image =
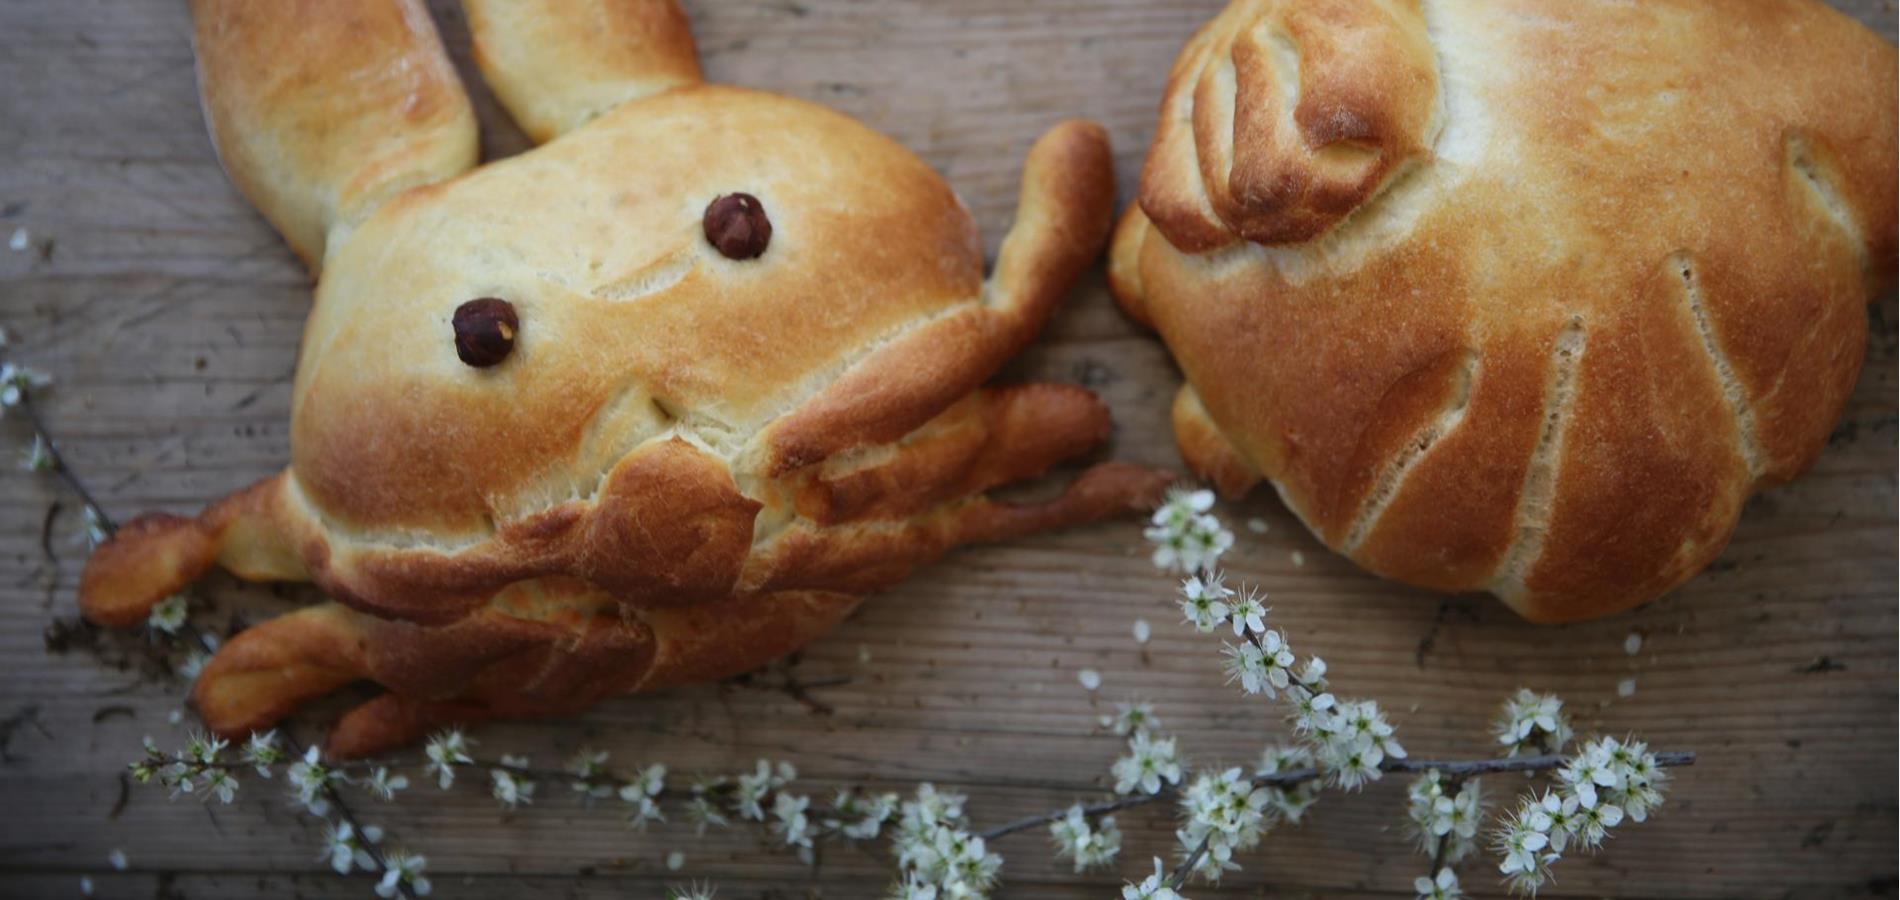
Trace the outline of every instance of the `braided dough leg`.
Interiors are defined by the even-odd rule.
[[[732,596],[681,605],[630,605],[581,579],[551,575],[504,586],[486,605],[450,624],[428,625],[379,618],[333,602],[291,613],[243,632],[225,646],[200,675],[193,698],[211,729],[230,736],[269,726],[308,701],[357,680],[372,680],[390,690],[339,720],[328,746],[336,756],[366,755],[410,742],[437,728],[491,719],[575,715],[608,696],[736,675],[794,650],[836,625],[870,591],[882,589],[959,543],[1000,539],[1091,520],[1151,503],[1169,479],[1167,475],[1113,462],[1093,467],[1053,501],[1013,506],[981,496],[982,491],[1039,474],[1057,461],[1089,451],[1108,433],[1107,410],[1085,389],[1038,383],[981,391],[961,401],[904,441],[816,466],[795,489],[801,517],[759,545]],[[176,532],[198,541],[214,528],[176,519]]]
[[[575,715],[608,697],[639,690],[726,677],[753,669],[793,650],[837,624],[860,602],[856,597],[813,590],[740,595],[691,607],[623,613],[612,609],[590,614],[582,610],[611,600],[580,581],[551,579],[511,587],[489,608],[452,625],[435,627],[383,620],[331,602],[288,614],[240,633],[222,649],[200,675],[192,699],[210,729],[231,737],[271,726],[305,702],[358,680],[373,680],[390,691],[345,714],[334,727],[326,748],[333,757],[363,756],[411,743],[437,728],[500,719]],[[523,617],[551,609],[556,611],[546,621]]]
[[[129,627],[143,622],[154,605],[185,588],[216,564],[247,580],[308,580],[309,574],[296,548],[297,536],[310,532],[310,525],[289,512],[284,496],[289,473],[281,472],[221,500],[195,519],[157,512],[129,521],[94,551],[80,579],[79,605],[87,619],[111,627]]]

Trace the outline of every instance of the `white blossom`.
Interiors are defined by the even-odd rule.
[[[1264,603],[1264,598],[1257,589],[1250,586],[1244,589],[1229,605],[1229,619],[1236,637],[1243,636],[1249,632],[1258,633],[1265,631],[1264,618],[1269,610]]]
[[[894,792],[863,796],[854,791],[841,790],[835,795],[832,808],[837,817],[825,820],[827,827],[834,828],[848,838],[856,840],[871,840],[877,838],[883,825],[895,815],[901,800]]]
[[[666,900],[714,900],[716,891],[712,885],[696,883],[683,888],[677,887],[669,887],[666,894]]]
[[[399,774],[392,775],[386,767],[376,767],[362,783],[365,789],[372,794],[386,801],[393,800],[397,792],[410,786],[407,777]]]
[[[1292,692],[1293,713],[1291,717],[1296,733],[1306,735],[1334,731],[1338,726],[1334,720],[1337,701],[1331,693],[1314,693],[1309,690]]]
[[[1444,846],[1443,864],[1454,865],[1474,851],[1477,831],[1483,815],[1480,782],[1474,780],[1464,783],[1455,795],[1447,791],[1445,782],[1438,770],[1432,769],[1413,781],[1408,789],[1408,815],[1420,852],[1433,857],[1440,843]]]
[[[1137,732],[1152,730],[1159,727],[1160,721],[1155,714],[1153,704],[1141,701],[1116,703],[1116,714],[1112,717],[1104,716],[1101,720],[1102,726],[1111,730],[1119,736],[1127,736]]]
[[[1549,826],[1549,819],[1539,800],[1526,798],[1520,808],[1507,819],[1494,838],[1494,850],[1501,859],[1499,869],[1513,892],[1534,894],[1549,878],[1549,864],[1560,858],[1559,854],[1548,851],[1549,839],[1545,831]]]
[[[1219,772],[1202,772],[1183,791],[1180,803],[1184,824],[1176,833],[1184,858],[1191,855],[1205,840],[1206,850],[1195,863],[1194,874],[1217,883],[1224,872],[1239,869],[1233,858],[1236,851],[1250,850],[1257,846],[1264,832],[1272,824],[1267,817],[1272,808],[1267,789],[1255,787],[1239,766]]]
[[[1094,691],[1100,688],[1102,683],[1102,676],[1097,670],[1090,668],[1084,668],[1078,672],[1077,677],[1080,684],[1085,690]]]
[[[327,860],[334,871],[341,875],[348,875],[353,868],[373,872],[376,867],[374,860],[364,843],[359,838],[354,827],[348,822],[325,823],[324,851],[318,856],[319,860]],[[381,829],[372,825],[363,827],[362,837],[370,844],[380,842],[382,835]]]
[[[433,887],[425,875],[426,859],[420,854],[413,854],[400,851],[391,851],[385,855],[386,869],[375,890],[379,897],[388,898],[396,897],[405,883],[416,896],[427,896]]]
[[[655,763],[638,770],[630,781],[619,788],[618,793],[621,800],[633,807],[629,817],[629,824],[636,829],[644,829],[647,823],[655,821],[666,821],[657,799],[665,789],[666,765]]]
[[[272,767],[283,759],[282,750],[278,747],[276,730],[272,729],[264,732],[251,734],[244,747],[243,756],[246,763],[252,765],[261,777],[268,778],[272,777]]]
[[[1165,570],[1191,573],[1213,567],[1223,553],[1232,546],[1234,538],[1217,517],[1207,514],[1214,502],[1213,493],[1205,490],[1188,491],[1177,489],[1171,492],[1154,514],[1144,534],[1155,546],[1151,560],[1156,566]]]
[[[796,770],[790,763],[781,761],[775,765],[763,759],[759,759],[754,773],[738,775],[734,799],[735,808],[742,817],[756,821],[764,821],[766,816],[762,803],[767,794],[796,778]]]
[[[1385,757],[1405,758],[1407,754],[1403,747],[1394,737],[1395,730],[1375,701],[1359,700],[1338,703],[1333,720],[1341,734],[1352,739],[1369,742],[1377,747]]]
[[[1323,659],[1317,656],[1310,657],[1301,668],[1297,676],[1299,682],[1311,690],[1316,691],[1324,691],[1329,687],[1326,679],[1327,665]]]
[[[945,791],[938,791],[930,781],[918,785],[914,800],[901,803],[899,831],[906,838],[912,839],[929,833],[939,826],[959,826],[965,822],[963,807],[966,799],[963,795]]]
[[[914,800],[903,803],[897,835],[892,845],[905,881],[898,896],[925,896],[949,898],[982,897],[994,886],[1003,858],[988,851],[983,839],[968,832],[963,812],[964,796],[936,790],[931,783],[920,784]],[[935,889],[934,894],[921,891],[924,885]]]
[[[1132,625],[1132,635],[1137,644],[1147,644],[1152,636],[1152,629],[1147,619],[1137,618]]]
[[[319,748],[313,745],[308,747],[303,758],[289,767],[287,777],[294,797],[313,815],[326,816],[329,810],[329,802],[325,792],[333,783],[348,781],[341,774],[321,765]]]
[[[84,533],[83,535],[89,546],[95,548],[106,541],[110,536],[110,530],[107,525],[105,516],[96,506],[86,505],[83,510]]]
[[[188,759],[202,765],[209,765],[215,763],[228,742],[222,739],[194,729],[188,735],[184,755]]]
[[[606,764],[610,756],[609,751],[596,751],[589,748],[581,748],[566,764],[566,770],[578,779],[570,784],[572,790],[585,794],[589,801],[615,795],[615,788],[607,782]]]
[[[206,800],[215,795],[225,805],[231,804],[240,785],[237,780],[228,770],[221,768],[212,768],[204,771],[202,775],[202,786],[206,792]]]
[[[188,684],[196,681],[211,658],[210,654],[201,650],[193,649],[177,667],[177,672]]]
[[[467,753],[472,743],[460,730],[449,730],[432,735],[425,746],[425,755],[429,761],[424,768],[425,774],[433,773],[437,776],[439,788],[446,790],[452,785],[455,777],[454,766],[472,764],[473,760]]]
[[[1249,694],[1263,694],[1270,699],[1276,697],[1278,691],[1286,689],[1291,681],[1290,668],[1296,659],[1278,630],[1268,630],[1258,638],[1235,646],[1226,646],[1224,651],[1229,657],[1226,666],[1229,682],[1240,681],[1243,691]]]
[[[1269,804],[1275,813],[1286,821],[1297,824],[1308,809],[1317,801],[1321,785],[1316,779],[1309,779],[1300,783],[1284,787],[1268,785],[1261,788],[1266,791]],[[1305,747],[1275,745],[1266,747],[1255,770],[1255,776],[1267,776],[1299,770],[1316,768],[1316,761],[1311,751]]]
[[[1421,876],[1415,879],[1414,886],[1419,900],[1462,900],[1466,896],[1460,888],[1457,877],[1450,867],[1440,869],[1435,878]]]
[[[51,376],[41,371],[11,363],[0,363],[0,407],[14,407],[24,402],[32,391],[51,385],[53,381]]]
[[[185,598],[181,595],[172,595],[152,607],[148,615],[147,626],[164,634],[176,634],[185,624],[188,610]]]
[[[1521,687],[1505,703],[1493,727],[1493,733],[1499,744],[1507,749],[1507,755],[1516,756],[1522,753],[1560,753],[1573,735],[1567,716],[1563,713],[1563,701],[1552,694],[1537,694]]]
[[[1357,790],[1367,782],[1379,780],[1381,774],[1379,767],[1385,757],[1385,752],[1379,744],[1369,739],[1338,735],[1332,737],[1323,744],[1317,754],[1318,761],[1333,785],[1345,790]]]
[[[1638,741],[1623,742],[1612,741],[1607,751],[1611,766],[1616,768],[1621,777],[1622,787],[1609,792],[1610,802],[1621,808],[1628,818],[1639,823],[1646,821],[1648,814],[1663,804],[1663,792],[1667,784],[1667,774],[1660,767],[1654,754],[1648,751],[1646,744]]]
[[[504,808],[513,809],[525,804],[530,804],[536,789],[535,783],[522,777],[517,773],[528,768],[530,763],[528,758],[504,755],[500,759],[501,767],[491,768],[491,794]]]
[[[697,834],[703,836],[709,826],[726,827],[731,823],[711,799],[713,792],[725,786],[729,782],[723,777],[698,778],[691,787],[691,796],[687,805],[687,819],[695,824]]]
[[[1230,609],[1225,601],[1234,596],[1234,592],[1225,585],[1222,575],[1216,571],[1187,578],[1181,585],[1181,606],[1185,622],[1194,626],[1199,633],[1210,633],[1228,620]]]
[[[1064,817],[1051,824],[1050,829],[1058,859],[1067,859],[1073,862],[1075,872],[1079,874],[1089,869],[1111,865],[1120,852],[1122,837],[1114,818],[1109,815],[1092,826],[1081,804],[1076,804],[1067,811]]]
[[[1583,808],[1594,808],[1599,802],[1598,788],[1609,788],[1622,789],[1622,774],[1613,766],[1601,744],[1593,743],[1585,746],[1556,773],[1565,795],[1575,796]]]
[[[1176,738],[1158,738],[1145,731],[1137,731],[1130,736],[1127,754],[1117,759],[1110,771],[1116,778],[1116,792],[1120,794],[1142,793],[1153,794],[1159,791],[1163,783],[1178,784],[1183,776],[1177,757]]]
[[[1166,494],[1162,502],[1151,516],[1151,525],[1157,528],[1176,530],[1184,529],[1198,516],[1210,512],[1215,502],[1213,491],[1201,489],[1171,488]]]
[[[627,826],[643,833],[648,822],[664,822],[668,819],[659,807],[659,801],[654,797],[647,796],[632,786],[620,786],[619,791],[619,799],[624,799],[632,809],[627,814]]]
[[[109,853],[107,857],[109,865],[115,870],[120,871],[124,871],[128,869],[129,865],[129,860],[126,854],[122,849],[114,848]]]
[[[808,863],[811,861],[812,835],[808,814],[809,797],[782,792],[775,796],[773,810],[774,821],[770,827],[775,834],[779,835],[785,844],[798,849],[800,858]]]
[[[32,445],[22,455],[20,465],[22,469],[31,472],[45,471],[53,468],[54,460],[42,435],[35,433]]]
[[[1139,883],[1128,883],[1122,889],[1122,900],[1187,900],[1169,886],[1168,877],[1162,861],[1157,857],[1154,861],[1154,873]]]

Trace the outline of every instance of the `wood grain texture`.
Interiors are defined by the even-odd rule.
[[[1731,546],[1712,570],[1662,602],[1608,621],[1558,628],[1530,627],[1487,598],[1440,599],[1377,581],[1323,550],[1266,491],[1226,512],[1240,535],[1231,568],[1271,590],[1276,615],[1298,645],[1330,659],[1341,690],[1384,700],[1414,755],[1483,755],[1494,704],[1518,684],[1561,692],[1588,729],[1637,733],[1664,747],[1700,750],[1659,820],[1627,829],[1598,857],[1565,861],[1550,896],[1699,897],[1893,896],[1896,882],[1896,308],[1891,298],[1872,308],[1868,366],[1831,445],[1809,476],[1752,500]],[[73,459],[115,516],[156,508],[185,512],[280,467],[287,456],[289,383],[309,290],[300,266],[220,173],[198,113],[184,4],[12,0],[0,19],[0,234],[27,227],[33,249],[0,253],[0,318],[24,359],[59,376],[45,409]],[[684,772],[731,770],[763,755],[793,760],[814,790],[860,781],[895,787],[925,779],[967,791],[979,827],[1102,794],[1118,741],[1097,732],[1094,718],[1120,698],[1148,698],[1198,763],[1247,762],[1279,728],[1222,686],[1211,644],[1179,629],[1132,521],[957,554],[869,605],[796,663],[801,678],[850,677],[817,694],[834,712],[816,716],[778,692],[715,685],[611,702],[582,719],[490,726],[477,732],[484,753],[521,752],[550,763],[585,743]],[[1023,151],[1049,123],[1075,114],[1103,120],[1115,141],[1124,197],[1131,188],[1170,59],[1218,0],[913,0],[740,3],[688,2],[710,79],[776,88],[836,106],[895,136],[945,173],[976,213],[992,252],[1009,222]],[[0,485],[0,787],[0,895],[73,896],[82,873],[96,877],[100,896],[368,896],[366,882],[335,877],[314,860],[318,834],[287,807],[277,786],[251,779],[239,805],[211,809],[138,788],[115,818],[120,770],[147,732],[170,744],[181,690],[43,646],[42,629],[67,614],[83,553],[75,504],[46,481],[7,467]],[[365,813],[430,858],[439,896],[648,896],[691,877],[719,882],[724,896],[875,896],[888,882],[884,857],[838,848],[815,873],[742,833],[695,840],[681,827],[630,833],[612,809],[586,810],[550,786],[539,805],[503,818],[477,786]],[[1084,284],[1046,335],[1006,376],[1082,381],[1115,407],[1117,457],[1177,467],[1166,415],[1178,378],[1160,345],[1116,312],[1098,273]],[[1352,797],[1329,795],[1307,826],[1274,834],[1221,895],[1399,897],[1423,868],[1400,830],[1404,785],[1392,780]],[[1005,839],[1007,897],[1105,897],[1118,878],[1073,876],[1050,860],[1044,835]],[[526,146],[471,72],[465,23],[454,4],[433,3],[481,114],[489,156]],[[290,608],[314,595],[214,580],[212,624]],[[1127,876],[1170,848],[1169,819],[1151,811],[1124,815]],[[1884,0],[1837,2],[1893,39],[1894,8]],[[1090,697],[1075,682],[1083,666],[1104,672],[1104,689]],[[1137,616],[1154,622],[1156,638],[1143,649],[1128,634]],[[55,502],[51,560],[42,557],[40,527]],[[124,848],[132,871],[108,871],[109,849]],[[675,848],[688,855],[677,876],[661,862]],[[4,445],[18,446],[22,423],[6,420]],[[1638,656],[1621,649],[1630,631],[1646,636]],[[1491,879],[1472,868],[1467,884],[1493,890]]]

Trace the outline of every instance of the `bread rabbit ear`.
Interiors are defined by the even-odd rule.
[[[537,142],[545,142],[625,102],[702,80],[689,21],[674,0],[464,0],[478,60],[486,81],[525,132]]]
[[[201,99],[219,157],[231,178],[315,273],[338,229],[351,227],[400,190],[453,176],[476,164],[477,128],[471,107],[420,0],[334,0],[262,3],[245,0],[192,0]]]

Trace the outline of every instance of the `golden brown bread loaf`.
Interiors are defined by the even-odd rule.
[[[840,114],[784,96],[702,84],[685,19],[669,0],[468,0],[478,57],[498,95],[543,147],[478,169],[470,106],[416,0],[311,0],[276,4],[199,0],[193,4],[206,109],[225,165],[320,277],[294,388],[291,466],[195,517],[143,516],[98,550],[85,572],[80,602],[94,621],[127,626],[215,563],[249,579],[311,579],[336,599],[241,632],[205,667],[193,695],[209,726],[228,734],[268,725],[308,699],[363,678],[390,692],[343,717],[328,745],[336,755],[371,753],[450,722],[575,712],[608,695],[742,672],[797,647],[839,621],[858,601],[952,546],[1086,521],[1150,503],[1167,476],[1117,463],[1090,468],[1058,499],[1023,507],[989,501],[983,493],[1089,451],[1108,435],[1107,410],[1086,390],[1052,383],[983,389],[979,385],[1029,340],[1107,237],[1114,198],[1105,134],[1087,122],[1058,125],[1029,152],[1019,213],[988,279],[971,217],[938,175],[904,148]]]
[[[1799,474],[1818,455],[1862,365],[1868,299],[1895,275],[1896,61],[1894,48],[1846,18],[1810,0],[1575,2],[1571,0],[1237,0],[1191,39],[1173,68],[1136,208],[1125,216],[1111,248],[1111,280],[1125,308],[1160,331],[1188,379],[1173,408],[1178,440],[1190,465],[1232,495],[1266,479],[1320,539],[1376,573],[1440,591],[1490,590],[1531,620],[1560,622],[1607,614],[1660,596],[1718,555],[1752,491]]]

